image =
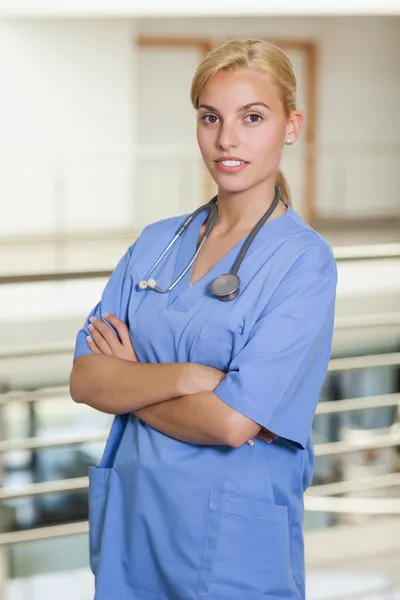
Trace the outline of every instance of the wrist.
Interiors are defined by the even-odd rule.
[[[181,395],[188,395],[213,391],[227,374],[212,367],[196,363],[179,363],[182,367],[181,376]]]
[[[188,396],[189,394],[193,394],[193,379],[194,375],[193,370],[193,363],[178,363],[179,373],[178,382],[179,390],[178,396]]]
[[[198,381],[198,375],[196,367],[199,366],[195,363],[186,362],[184,363],[179,363],[180,374],[179,379],[179,396],[184,396],[192,394],[197,392],[197,388],[196,381]]]

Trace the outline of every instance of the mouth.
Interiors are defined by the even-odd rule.
[[[234,173],[242,170],[249,164],[247,161],[243,161],[242,159],[230,157],[231,158],[224,158],[218,159],[214,162],[219,170],[226,173]]]

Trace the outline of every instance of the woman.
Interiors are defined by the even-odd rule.
[[[260,40],[231,41],[205,56],[194,75],[191,99],[197,112],[197,136],[203,159],[218,188],[217,211],[199,212],[153,272],[160,290],[177,280],[199,247],[198,257],[173,289],[166,294],[139,283],[156,262],[183,222],[182,216],[149,224],[118,264],[99,302],[78,334],[70,391],[74,400],[116,415],[100,466],[90,469],[90,528],[91,566],[96,578],[96,600],[244,600],[301,599],[305,597],[302,525],[304,491],[310,483],[313,461],[310,433],[313,416],[330,357],[337,271],[330,247],[291,208],[288,187],[279,169],[283,146],[298,140],[303,115],[296,109],[295,79],[289,59],[279,48]],[[269,208],[270,215],[252,242],[239,269],[240,291],[233,301],[221,302],[215,295],[215,278],[230,271],[248,236]],[[215,226],[206,238],[207,227],[217,214]]]

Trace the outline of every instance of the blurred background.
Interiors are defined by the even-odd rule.
[[[94,589],[88,566],[87,511],[87,467],[99,461],[111,418],[70,401],[67,387],[76,333],[101,293],[111,270],[146,224],[165,217],[187,213],[210,198],[214,188],[203,167],[195,136],[195,114],[189,99],[190,82],[200,58],[213,46],[232,37],[261,37],[277,43],[290,55],[298,80],[298,105],[306,115],[301,141],[285,151],[283,169],[291,184],[295,210],[330,241],[338,262],[339,279],[336,322],[331,361],[314,424],[315,468],[314,481],[306,496],[305,528],[308,600],[400,599],[400,117],[400,10],[397,1],[263,2],[203,1],[200,6],[175,0],[138,3],[123,1],[41,1],[0,6],[0,600],[90,600]]]

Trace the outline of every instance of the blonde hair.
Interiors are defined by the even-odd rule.
[[[280,48],[269,42],[258,39],[245,39],[241,40],[231,40],[212,50],[204,57],[195,72],[191,87],[191,100],[194,108],[198,108],[200,95],[211,78],[221,71],[231,71],[243,68],[250,68],[268,74],[273,82],[279,87],[284,111],[287,119],[296,107],[296,79],[290,59]],[[280,188],[282,200],[291,206],[291,194],[289,185],[283,173],[279,170],[276,183]]]

